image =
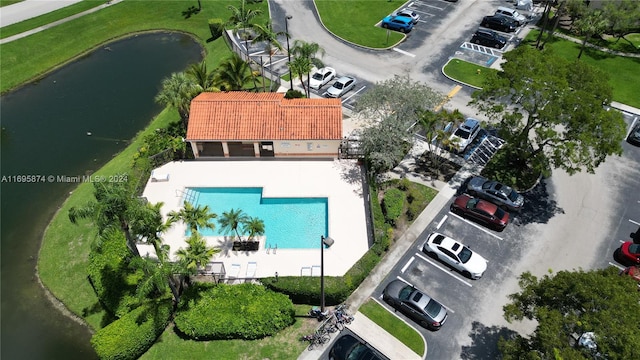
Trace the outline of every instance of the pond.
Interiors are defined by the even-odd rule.
[[[107,44],[36,81],[0,98],[1,124],[1,234],[2,338],[1,359],[88,359],[97,357],[89,344],[90,334],[87,328],[62,315],[47,299],[36,279],[37,254],[45,228],[57,209],[77,184],[60,181],[60,176],[80,176],[96,171],[126,146],[136,133],[143,129],[162,109],[154,100],[163,79],[202,59],[202,47],[188,35],[174,33],[146,33]],[[36,179],[47,179],[41,182],[28,182]]]

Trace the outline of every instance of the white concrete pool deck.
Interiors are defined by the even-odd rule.
[[[168,180],[158,181],[149,180],[143,193],[150,203],[163,202],[162,213],[165,218],[168,212],[181,209],[184,189],[191,187],[262,187],[264,197],[328,197],[328,235],[336,241],[331,247],[324,250],[324,273],[329,276],[342,276],[368,249],[368,242],[363,184],[361,167],[351,160],[299,161],[250,160],[246,161],[204,161],[172,162],[153,171],[157,178],[168,174]],[[224,263],[227,275],[239,278],[245,278],[249,261],[257,263],[255,278],[271,277],[277,272],[279,276],[299,276],[303,272],[308,275],[320,276],[320,234],[318,234],[318,247],[314,249],[280,249],[268,251],[264,242],[271,245],[272,241],[261,239],[259,251],[232,251],[232,240],[224,237],[206,237],[208,244],[223,249],[211,261]],[[181,221],[163,234],[164,243],[170,246],[170,255],[172,259],[177,249],[186,247],[185,226]],[[234,208],[234,204],[229,204],[229,209]],[[229,273],[233,267],[235,273]]]

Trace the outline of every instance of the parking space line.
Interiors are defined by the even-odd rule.
[[[400,49],[395,47],[391,50],[393,50],[402,54],[405,55],[412,57],[415,57],[416,55]]]
[[[411,10],[417,13],[418,13],[428,16],[435,16],[435,14],[429,13],[429,12],[416,9],[414,9],[412,8]],[[419,21],[421,21],[420,19]]]
[[[640,226],[640,222],[637,222],[633,220],[629,219],[629,221],[632,223]],[[640,201],[639,202],[640,204]]]
[[[610,262],[608,262],[608,264],[617,268],[621,270],[624,270],[624,268],[617,264]]]
[[[466,285],[470,287],[473,287],[473,285],[466,281],[453,274],[451,270],[445,268],[429,259],[421,254],[416,254],[414,255],[425,261],[429,263],[447,274]]]
[[[462,86],[458,85],[457,85],[446,95],[446,99],[445,99],[439,104],[434,108],[434,112],[435,112],[439,111],[442,107],[462,89]]]
[[[399,276],[397,276],[397,279],[413,287],[415,287],[415,286],[406,280],[402,278]],[[435,300],[448,310],[448,312],[452,313],[453,314],[456,312],[452,310],[452,309],[446,306],[441,302],[437,300]]]
[[[623,240],[619,240],[620,243],[624,243],[627,241]]]
[[[410,259],[401,270],[401,271],[399,272],[404,273],[406,270],[412,263],[415,259],[415,257],[411,257]]]
[[[448,215],[444,215],[442,219],[438,224],[436,227],[436,229],[440,229],[440,228],[444,222],[445,222],[448,217]]]
[[[348,97],[343,100],[342,99],[342,103],[346,102],[347,101],[352,97],[359,93],[361,91],[365,89],[367,87],[365,86],[364,86],[352,94]]]
[[[439,7],[426,3],[419,1],[417,1],[416,4],[420,6],[424,6],[440,10],[441,11],[445,9],[440,7]]]
[[[498,239],[499,240],[504,240],[503,238],[496,235],[490,232],[486,229],[462,217],[452,212],[450,212],[448,213],[469,224],[486,233]]]

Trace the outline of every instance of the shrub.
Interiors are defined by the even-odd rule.
[[[117,317],[121,317],[130,311],[140,303],[135,296],[136,287],[138,276],[135,272],[129,269],[127,259],[131,255],[126,245],[126,241],[123,233],[116,230],[111,231],[107,230],[103,235],[99,244],[90,252],[87,270],[88,274],[88,278],[100,302],[107,311]]]
[[[210,31],[212,36],[212,40],[214,40],[221,36],[223,31],[224,31],[224,21],[221,19],[217,18],[213,18],[208,20],[208,23]]]
[[[291,90],[291,89],[287,91],[284,97],[287,99],[300,98],[305,98],[305,94],[298,90]]]
[[[167,299],[156,302],[151,302],[139,307],[103,328],[97,331],[91,339],[91,343],[97,354],[100,359],[117,360],[137,359],[150,348],[158,337],[164,330],[168,324],[171,315],[172,305],[172,301]]]
[[[237,285],[230,285],[222,284],[216,285],[203,283],[194,285],[185,292],[179,305],[175,321],[176,328],[184,335],[197,340],[232,339],[241,339],[250,340],[263,338],[274,334],[294,323],[295,312],[292,301],[286,296],[269,290],[262,286],[248,283]]]
[[[406,197],[405,193],[400,190],[395,188],[391,188],[384,193],[383,207],[384,211],[387,222],[393,225],[396,221],[402,214]]]

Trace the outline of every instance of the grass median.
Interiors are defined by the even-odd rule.
[[[314,0],[323,23],[331,32],[343,39],[358,45],[373,48],[388,48],[400,42],[405,37],[401,33],[384,29],[375,25],[388,15],[397,9],[403,3],[384,0],[354,0],[346,1],[324,0]]]
[[[479,88],[481,87],[488,74],[497,72],[497,70],[485,67],[459,59],[453,58],[444,66],[443,71],[445,75],[459,82]]]
[[[425,345],[424,340],[420,334],[414,329],[398,318],[389,312],[382,306],[373,300],[369,300],[364,305],[360,307],[359,311],[381,327],[391,334],[417,354],[422,357],[425,352]]]

